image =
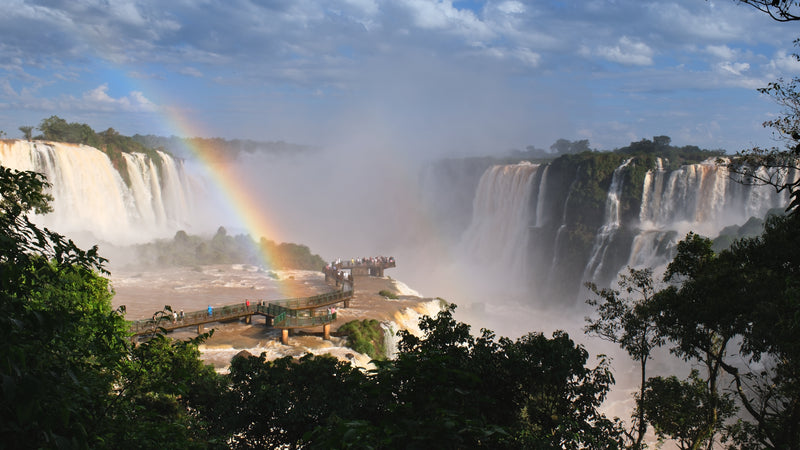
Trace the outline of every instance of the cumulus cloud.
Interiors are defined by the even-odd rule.
[[[742,76],[743,72],[750,70],[750,65],[747,63],[738,63],[724,62],[726,63],[721,63],[716,66],[722,71],[738,76]]]
[[[94,89],[84,93],[80,100],[74,98],[75,108],[83,110],[90,110],[114,112],[152,112],[156,110],[156,106],[139,91],[133,91],[127,96],[116,98],[111,97],[108,93],[109,88],[107,84],[103,84]]]
[[[403,4],[411,14],[415,26],[425,29],[444,31],[461,35],[475,42],[483,41],[493,37],[494,33],[484,22],[479,19],[473,11],[466,9],[459,9],[453,6],[452,2],[443,0],[432,1],[420,0],[403,0]]]
[[[498,10],[506,14],[523,14],[526,10],[524,4],[518,1],[504,1],[497,6]]]
[[[315,128],[321,119],[351,110],[354,104],[368,103],[376,110],[394,107],[381,96],[411,74],[416,74],[408,92],[428,92],[407,113],[418,116],[418,110],[436,110],[443,104],[463,104],[464,98],[502,85],[521,103],[519,117],[532,113],[540,101],[533,93],[564,85],[563,95],[554,96],[548,108],[563,108],[566,125],[572,115],[601,108],[604,121],[609,114],[602,102],[606,95],[645,105],[660,104],[663,95],[691,90],[693,96],[710,95],[721,87],[747,90],[764,85],[773,74],[800,74],[800,64],[779,47],[794,37],[790,28],[764,25],[764,17],[728,1],[671,0],[657,3],[634,0],[563,2],[415,0],[384,2],[376,0],[286,0],[267,2],[251,0],[93,0],[32,2],[25,0],[8,0],[0,26],[0,101],[24,108],[100,111],[113,112],[154,111],[151,91],[131,92],[123,77],[100,78],[110,72],[148,81],[147,88],[176,93],[175,100],[205,116],[206,123],[239,123],[238,119],[218,117],[229,112],[241,117],[257,116],[269,102],[282,104],[269,119],[286,124],[277,130]],[[480,81],[457,90],[444,90],[430,80],[460,78],[466,73],[480,73]],[[185,77],[202,77],[215,85],[180,98],[191,86],[175,87],[172,83]],[[488,114],[486,121],[501,120],[500,115]],[[263,127],[256,126],[252,133],[268,133]],[[221,102],[218,108],[206,108],[212,101]],[[535,132],[522,127],[519,135]],[[297,131],[300,140],[310,134]],[[629,124],[630,118],[615,118]]]
[[[800,73],[800,62],[795,54],[789,54],[784,50],[779,50],[770,61],[768,65],[770,69],[778,72],[778,76],[795,75]]]
[[[726,45],[706,45],[706,51],[711,55],[717,58],[725,60],[731,60],[736,57],[736,53],[733,49]]]
[[[609,61],[625,65],[646,66],[653,65],[653,59],[654,51],[646,44],[642,42],[638,42],[626,36],[622,36],[615,46],[600,46],[595,50],[596,55]]]

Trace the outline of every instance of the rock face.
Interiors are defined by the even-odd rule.
[[[670,168],[667,160],[651,154],[646,157],[607,152],[565,156],[543,164],[522,163],[489,166],[478,179],[471,204],[457,203],[447,186],[470,186],[471,182],[451,180],[447,177],[474,177],[474,172],[458,165],[452,166],[450,172],[438,167],[440,186],[425,191],[433,196],[440,195],[450,201],[450,209],[459,208],[470,212],[470,219],[461,229],[453,228],[453,233],[462,236],[458,246],[462,258],[491,266],[509,283],[517,285],[521,291],[536,292],[539,298],[559,302],[576,298],[583,283],[588,280],[607,287],[626,266],[660,268],[671,260],[676,243],[690,231],[714,238],[727,226],[744,224],[751,217],[764,217],[770,209],[782,207],[787,199],[768,187],[747,186],[733,181],[726,169],[709,160]],[[445,200],[429,202],[434,205]]]

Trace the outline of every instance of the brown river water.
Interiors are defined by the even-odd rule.
[[[248,299],[252,302],[286,298],[286,292],[291,292],[293,296],[309,296],[331,291],[332,287],[325,282],[323,273],[314,271],[282,271],[266,272],[254,266],[234,264],[148,270],[125,268],[112,270],[111,278],[115,293],[113,304],[116,308],[125,304],[127,318],[131,320],[148,318],[168,304],[175,311],[192,311],[205,310],[209,305],[215,308],[230,304],[241,303]],[[355,281],[355,292],[349,308],[338,308],[338,319],[332,326],[333,335],[330,341],[322,340],[322,327],[298,330],[290,336],[289,345],[280,344],[280,331],[266,326],[264,317],[254,316],[251,323],[235,322],[209,324],[206,329],[215,329],[212,337],[200,346],[203,360],[224,372],[232,357],[244,349],[256,356],[264,352],[269,360],[289,355],[299,357],[306,353],[329,354],[363,367],[369,367],[370,358],[345,347],[345,338],[335,337],[335,330],[347,321],[373,318],[385,323],[387,330],[408,329],[414,333],[420,314],[434,315],[438,310],[438,301],[423,299],[403,284],[389,278],[364,277],[356,276]],[[185,339],[196,336],[196,328],[186,328],[169,333],[174,338]],[[384,288],[401,294],[399,299],[393,301],[377,294]]]

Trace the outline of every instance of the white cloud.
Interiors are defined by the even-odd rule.
[[[517,1],[505,1],[498,5],[497,8],[500,11],[506,14],[523,14],[526,10],[525,6],[521,2]]]
[[[142,92],[136,91],[132,91],[127,97],[113,98],[108,93],[108,84],[103,84],[92,90],[84,93],[80,100],[75,99],[74,105],[77,109],[88,110],[95,110],[113,112],[117,111],[132,112],[150,112],[155,111],[156,105],[146,98]]]
[[[480,41],[488,39],[494,36],[494,32],[471,11],[455,8],[450,1],[442,0],[433,1],[417,0],[404,0],[404,4],[410,12],[416,26],[425,29],[446,31],[464,36],[473,41]]]
[[[623,36],[619,40],[617,44],[613,46],[602,46],[597,48],[596,54],[604,59],[624,65],[633,65],[644,66],[653,65],[653,57],[654,51],[646,44],[642,42],[637,42],[627,36]]]
[[[720,59],[725,60],[733,60],[736,56],[736,52],[732,49],[726,45],[706,45],[706,51],[713,56]]]
[[[774,58],[769,62],[768,67],[773,70],[779,72],[778,76],[780,76],[800,74],[800,62],[794,54],[787,54],[785,50],[781,50],[776,53]]]
[[[537,67],[541,60],[541,55],[526,48],[519,48],[514,51],[514,55],[521,61],[525,64],[531,67]]]
[[[720,70],[737,76],[741,76],[745,72],[750,69],[750,65],[747,63],[736,63],[726,62],[716,65]]]

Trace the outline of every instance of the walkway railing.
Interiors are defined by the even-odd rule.
[[[354,291],[352,277],[346,279],[342,276],[335,280],[340,288],[334,291],[307,297],[273,300],[257,300],[250,303],[239,303],[203,310],[185,313],[181,312],[179,316],[157,315],[149,319],[130,321],[130,331],[132,335],[143,335],[154,331],[156,326],[168,331],[184,327],[197,326],[199,331],[204,324],[238,319],[256,314],[272,317],[272,327],[284,329],[310,327],[326,325],[336,320],[337,314],[329,309],[324,314],[314,315],[314,309],[332,305],[352,299]],[[394,259],[390,261],[382,261],[371,265],[381,269],[395,266]],[[368,263],[358,263],[359,267],[371,266]],[[339,267],[348,268],[345,264]],[[326,270],[326,280],[329,275]]]

